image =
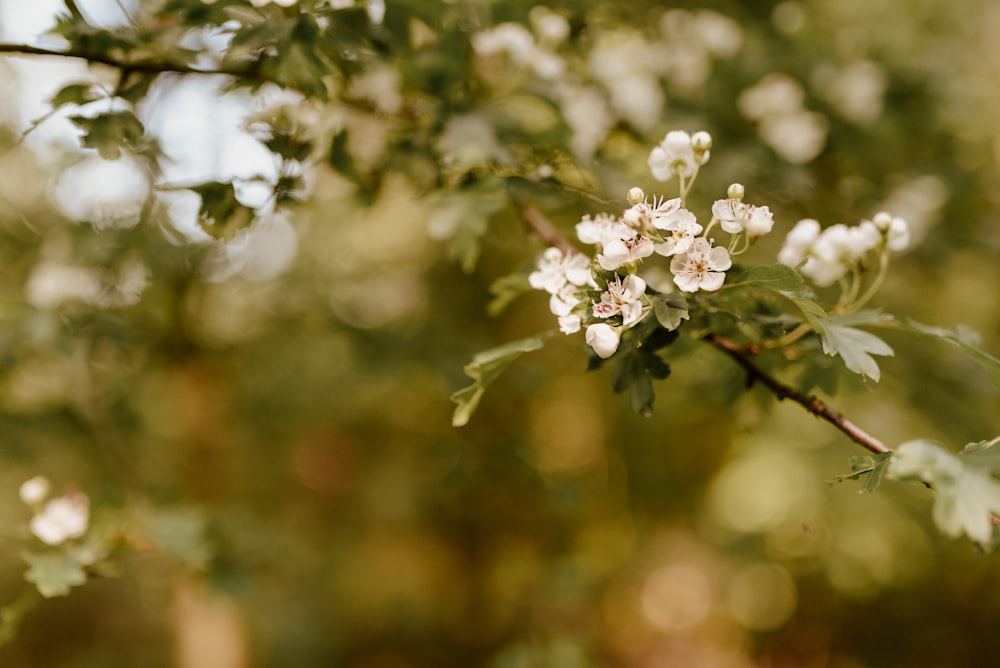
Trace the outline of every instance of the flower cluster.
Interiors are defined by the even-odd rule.
[[[862,272],[876,261],[883,272],[888,251],[903,251],[910,242],[909,228],[905,220],[881,211],[870,220],[864,220],[854,226],[836,224],[823,229],[815,219],[800,220],[787,236],[778,257],[780,263],[797,268],[818,286],[825,287],[842,280],[850,273],[853,279],[859,280]]]
[[[29,524],[30,532],[43,542],[52,546],[59,545],[69,540],[81,537],[86,533],[89,525],[89,501],[86,495],[76,490],[71,490],[61,497],[49,498],[50,486],[48,479],[43,476],[37,476],[24,482],[19,489],[20,498],[35,512]]]
[[[740,254],[773,227],[773,216],[767,207],[743,203],[744,189],[740,184],[732,184],[726,198],[715,201],[710,222],[702,226],[694,213],[685,207],[685,198],[700,168],[709,158],[712,139],[708,132],[671,131],[651,153],[648,163],[654,178],[664,182],[676,174],[680,182],[679,198],[648,197],[638,186],[627,193],[630,206],[616,217],[606,213],[584,216],[576,226],[577,239],[596,248],[592,257],[574,251],[569,253],[554,247],[546,250],[529,278],[530,286],[550,293],[550,309],[558,319],[561,331],[571,335],[586,326],[586,340],[597,355],[604,359],[616,353],[623,332],[639,323],[652,309],[651,296],[656,294],[638,272],[643,261],[656,254],[670,259],[669,267],[676,290],[689,293],[720,290],[732,265],[731,256]],[[731,237],[727,246],[717,246],[709,233],[717,225]]]

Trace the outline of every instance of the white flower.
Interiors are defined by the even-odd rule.
[[[661,144],[653,149],[648,159],[648,165],[655,179],[661,181],[668,181],[675,173],[688,178],[694,173],[698,166],[705,163],[710,155],[709,151],[696,152],[693,146],[691,137],[686,131],[672,131],[667,133]]]
[[[609,271],[615,270],[626,264],[635,262],[652,254],[654,250],[654,244],[648,237],[638,234],[624,223],[616,223],[613,229],[614,234],[603,246],[603,252],[597,255],[596,259],[602,268]]]
[[[593,285],[590,270],[590,260],[581,253],[573,253],[567,257],[560,248],[550,247],[543,254],[538,263],[539,269],[529,275],[529,283],[533,288],[544,290],[554,295],[560,291],[568,283],[576,286]]]
[[[694,242],[695,238],[704,229],[697,222],[694,214],[685,209],[681,209],[668,216],[662,217],[656,221],[658,227],[670,232],[669,236],[661,243],[654,246],[655,253],[665,256],[671,256],[689,252]]]
[[[795,268],[804,261],[812,245],[820,235],[821,229],[819,222],[813,219],[804,219],[799,221],[787,235],[782,248],[778,255],[778,262]]]
[[[714,201],[711,211],[714,217],[718,219],[723,230],[731,234],[738,234],[744,230],[746,220],[749,218],[751,206],[735,199],[723,199]]]
[[[855,247],[858,240],[853,239],[848,227],[841,224],[837,224],[824,229],[811,246],[805,263],[801,268],[801,272],[820,286],[826,286],[831,285],[844,275],[856,259]]]
[[[603,359],[607,358],[614,354],[617,350],[620,342],[620,336],[617,329],[605,323],[597,323],[587,327],[585,334],[586,343],[592,348],[597,355]]]
[[[640,320],[643,315],[643,309],[642,300],[646,287],[645,281],[637,275],[629,275],[623,280],[619,278],[609,282],[607,289],[602,295],[600,303],[595,303],[593,309],[593,316],[600,318],[607,318],[621,314],[623,321],[623,326],[627,328]]]
[[[712,207],[713,216],[718,219],[723,230],[731,234],[737,234],[745,231],[748,237],[752,240],[769,233],[773,226],[773,215],[767,206],[758,206],[747,204],[738,199],[730,198],[715,201]]]
[[[575,314],[568,314],[558,318],[559,327],[561,332],[568,335],[578,332],[581,328],[582,322],[580,316]]]
[[[35,515],[30,522],[30,529],[33,534],[48,545],[58,545],[69,539],[80,537],[86,532],[89,522],[89,502],[87,496],[79,492],[71,492],[64,496],[49,500],[45,505],[41,512]]]
[[[744,230],[751,241],[770,233],[773,227],[773,215],[767,206],[752,206],[750,208],[750,214],[748,218],[744,223]]]
[[[589,244],[601,244],[602,246],[610,240],[617,238],[616,226],[618,222],[614,217],[606,213],[599,213],[593,218],[589,215],[583,216],[582,221],[575,226],[577,235],[581,242]]]
[[[668,229],[675,215],[680,211],[686,211],[681,208],[681,201],[679,197],[667,200],[661,199],[655,199],[651,202],[644,198],[628,209],[624,211],[621,217],[621,222],[640,233],[648,232],[653,228]]]
[[[40,504],[48,496],[50,489],[50,481],[44,476],[38,475],[22,483],[19,489],[19,493],[20,497],[24,503],[30,506],[34,506]]]
[[[550,296],[550,311],[559,318],[570,314],[573,309],[580,301],[576,296],[576,287],[568,282],[558,291]]]
[[[898,217],[894,217],[888,231],[887,240],[888,249],[899,252],[905,250],[910,245],[910,232],[908,223],[903,219]]]
[[[726,249],[721,247],[712,247],[710,242],[703,238],[696,238],[693,243],[691,250],[687,253],[674,256],[671,262],[670,269],[674,276],[674,283],[684,292],[695,292],[700,289],[711,291],[719,289],[725,280],[725,271],[733,265]]]

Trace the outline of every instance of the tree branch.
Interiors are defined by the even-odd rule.
[[[566,255],[580,253],[552,224],[541,211],[532,205],[528,204],[520,207],[520,212],[523,218],[539,237],[547,243],[560,249]]]
[[[274,83],[284,87],[288,86],[254,69],[203,69],[182,63],[169,61],[129,60],[115,58],[105,54],[71,50],[63,51],[22,44],[0,43],[0,52],[16,55],[57,57],[80,59],[93,63],[104,64],[112,67],[153,74],[164,73],[196,74],[203,75],[226,75],[238,78]]]
[[[780,400],[789,399],[801,405],[809,412],[830,423],[849,437],[854,442],[874,453],[879,454],[891,451],[883,442],[859,427],[817,397],[805,394],[784,384],[754,364],[750,358],[751,352],[745,347],[717,335],[709,335],[706,340],[725,353],[743,368],[751,381],[759,381],[766,387]]]

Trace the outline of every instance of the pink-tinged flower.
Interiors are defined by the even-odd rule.
[[[585,335],[586,342],[594,351],[597,355],[603,359],[607,359],[617,351],[620,341],[620,336],[617,329],[605,323],[597,323],[587,327]]]
[[[725,279],[725,271],[731,267],[732,263],[727,250],[721,247],[713,247],[709,241],[703,238],[695,239],[689,252],[675,256],[671,262],[670,269],[674,276],[674,283],[684,292],[695,292],[699,290],[714,291],[721,287]]]
[[[602,268],[609,271],[615,270],[626,264],[635,262],[652,254],[654,245],[650,238],[639,234],[623,223],[617,223],[615,228],[616,236],[604,244],[602,253],[597,255],[596,259]]]
[[[29,526],[32,533],[48,545],[58,545],[69,539],[78,538],[86,532],[89,522],[89,502],[87,496],[80,492],[71,492],[63,496],[49,500],[40,512],[33,517]]]
[[[640,233],[647,233],[653,228],[665,229],[665,225],[669,224],[669,220],[681,207],[680,197],[667,200],[661,199],[655,199],[651,202],[644,199],[623,212],[621,222]]]
[[[642,300],[646,287],[645,281],[637,275],[629,275],[623,280],[619,278],[609,282],[607,289],[601,296],[601,302],[593,304],[593,316],[600,318],[607,318],[619,315],[623,318],[623,326],[627,328],[639,321],[643,315],[643,307]]]

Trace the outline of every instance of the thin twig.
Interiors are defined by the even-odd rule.
[[[74,50],[61,51],[47,48],[21,44],[0,43],[0,53],[7,53],[17,55],[28,55],[58,57],[80,59],[113,67],[151,74],[162,73],[171,73],[209,75],[227,75],[233,77],[273,83],[288,87],[274,78],[254,69],[197,68],[183,63],[168,61],[137,60],[133,61],[115,58],[105,54]]]
[[[558,248],[566,255],[573,254],[579,252],[552,224],[545,216],[542,212],[532,205],[528,204],[522,206],[520,210],[523,218],[541,239],[547,243]]]
[[[705,340],[724,352],[741,366],[747,373],[751,380],[760,382],[766,387],[780,400],[789,399],[799,404],[811,413],[833,425],[858,444],[874,453],[880,454],[892,451],[884,443],[846,418],[817,397],[803,393],[781,382],[753,363],[745,347],[717,335],[710,335]]]

